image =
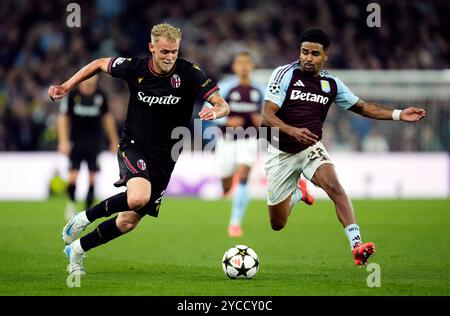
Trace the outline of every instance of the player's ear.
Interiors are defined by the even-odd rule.
[[[324,61],[326,62],[328,59],[328,50],[324,50]]]
[[[150,41],[148,44],[149,51],[153,54],[154,52],[154,46]]]

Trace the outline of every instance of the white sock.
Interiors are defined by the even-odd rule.
[[[75,240],[72,244],[72,248],[75,253],[79,254],[83,254],[85,252],[82,248],[80,243],[80,239]]]
[[[80,216],[80,218],[83,222],[83,224],[89,224],[91,223],[88,219],[86,215],[86,211],[81,211],[83,212],[78,213],[78,216]]]
[[[290,204],[291,208],[298,202],[302,199],[302,193],[299,188],[296,188],[294,192],[292,193],[291,198]]]
[[[355,244],[363,242],[362,241],[360,234],[359,226],[356,224],[349,224],[345,229],[345,233],[350,243],[351,249],[353,249],[355,245]]]

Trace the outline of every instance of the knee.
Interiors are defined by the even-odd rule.
[[[284,228],[286,224],[286,220],[280,219],[276,218],[278,219],[271,219],[271,226],[273,230],[278,231],[279,231]]]
[[[127,201],[128,205],[131,210],[135,210],[139,209],[143,207],[149,202],[150,198],[150,196],[144,193],[133,193],[127,192]]]
[[[223,185],[223,195],[227,195],[230,191],[231,189],[231,185]]]
[[[121,218],[119,217],[116,222],[118,228],[122,233],[126,233],[131,231],[132,230],[138,225],[139,221],[139,220],[128,219],[126,218]]]

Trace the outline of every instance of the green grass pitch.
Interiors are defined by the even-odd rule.
[[[244,224],[245,235],[238,239],[229,238],[226,231],[231,201],[204,201],[197,199],[182,199],[166,198],[163,202],[158,220],[147,216],[135,231],[106,245],[90,251],[85,261],[86,277],[82,278],[79,289],[66,286],[66,259],[62,253],[63,245],[60,235],[64,223],[63,212],[66,200],[54,198],[46,202],[0,202],[0,295],[208,295],[258,296],[263,295],[443,295],[450,295],[450,200],[377,200],[354,201],[358,222],[361,228],[363,240],[375,242],[377,250],[371,261],[380,265],[381,287],[368,288],[366,279],[372,271],[355,267],[344,232],[336,217],[331,201],[317,201],[314,206],[297,205],[285,229],[276,233],[270,229],[265,201],[251,201]],[[260,270],[253,280],[229,280],[222,271],[221,262],[224,251],[236,244],[246,244],[256,251],[260,259]],[[101,221],[97,221],[86,230],[90,231]]]

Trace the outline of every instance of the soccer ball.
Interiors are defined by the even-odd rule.
[[[228,277],[232,279],[239,278],[244,278],[249,279],[253,278],[256,274],[259,268],[259,260],[257,255],[254,250],[247,246],[243,245],[236,245],[226,251],[223,257],[222,263],[222,267],[224,272]]]

